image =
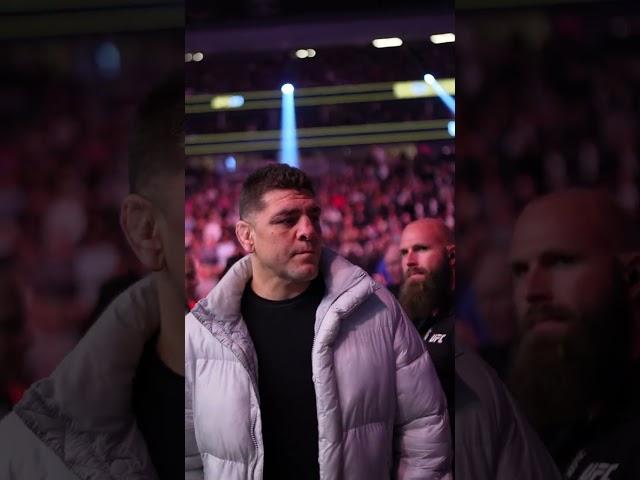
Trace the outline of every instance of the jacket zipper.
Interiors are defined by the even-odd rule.
[[[253,375],[251,369],[248,364],[248,362],[244,360],[244,355],[239,355],[231,348],[227,347],[238,360],[245,369],[250,378],[253,389],[255,393],[258,404],[258,409],[259,411],[260,401],[259,392],[255,375]],[[255,434],[255,427],[257,423],[257,413],[254,418],[252,418],[251,424],[250,435],[254,446],[256,450],[256,458],[259,453],[259,446],[258,441]],[[213,332],[213,323],[211,327],[206,329],[216,338],[217,337]],[[201,320],[198,316],[194,315],[199,321]],[[257,460],[254,469],[254,473],[257,466]]]

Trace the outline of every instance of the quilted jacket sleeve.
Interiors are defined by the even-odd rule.
[[[445,398],[432,362],[418,333],[398,304],[395,301],[391,310],[394,317],[394,347],[396,359],[396,385],[397,405],[394,432],[394,468],[393,477],[400,480],[432,480],[451,479],[452,449],[449,424]]]
[[[193,369],[191,348],[189,338],[187,333],[186,337],[185,354],[186,363],[185,370],[185,480],[197,480],[204,479],[204,475],[203,466],[195,435],[195,428],[193,410]],[[187,315],[186,328],[189,328],[189,321]]]

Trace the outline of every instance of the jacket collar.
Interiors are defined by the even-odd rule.
[[[347,314],[360,304],[376,289],[376,285],[366,272],[329,249],[325,248],[322,253],[320,265],[320,272],[323,276],[326,288],[325,294],[318,309],[317,320],[321,320],[332,305],[341,316]],[[204,314],[216,322],[228,322],[235,323],[240,317],[240,303],[245,288],[252,276],[251,255],[247,255],[238,261],[234,265],[207,297],[200,302],[201,308],[196,307],[200,314]]]
[[[121,478],[152,479],[156,476],[142,436],[136,426],[131,401],[133,379],[146,342],[159,328],[159,308],[155,284],[150,276],[130,287],[113,301],[76,346],[49,377],[35,383],[25,394],[14,410],[27,426],[81,479]]]

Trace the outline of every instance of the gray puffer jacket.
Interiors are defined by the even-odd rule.
[[[74,349],[65,358],[51,376],[35,383],[27,392],[11,413],[0,422],[0,479],[24,480],[113,480],[118,479],[153,480],[157,477],[141,433],[137,427],[131,403],[133,379],[146,342],[159,327],[159,314],[156,288],[151,278],[147,277],[123,292],[104,312]]]
[[[450,433],[444,396],[430,359],[418,334],[392,295],[375,283],[363,270],[325,249],[320,269],[326,283],[326,293],[317,310],[312,358],[312,377],[316,394],[319,438],[319,465],[321,480],[426,479],[450,479],[451,459]],[[185,410],[186,478],[213,480],[262,479],[264,452],[261,431],[256,354],[239,309],[243,291],[252,274],[249,256],[236,263],[224,278],[186,317],[186,393]]]

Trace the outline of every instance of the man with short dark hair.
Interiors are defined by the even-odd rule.
[[[638,435],[640,424],[637,369],[639,330],[637,302],[639,289],[638,231],[635,222],[604,192],[585,189],[574,189],[542,196],[527,205],[515,224],[511,253],[514,282],[514,297],[520,329],[520,340],[510,375],[511,386],[524,411],[545,442],[567,479],[640,479],[640,441]]]
[[[315,199],[312,183],[302,171],[282,164],[272,164],[251,174],[243,185],[236,236],[248,255],[234,265],[219,283],[186,317],[186,465],[188,478],[223,479],[404,479],[450,479],[450,438],[444,397],[425,347],[392,295],[360,269],[322,246],[320,227],[320,208]]]
[[[0,477],[12,479],[94,479],[98,478],[175,479],[182,475],[182,415],[184,380],[184,332],[183,315],[185,302],[183,260],[184,157],[182,132],[184,84],[182,75],[175,75],[155,89],[140,108],[132,135],[130,163],[130,194],[123,200],[121,208],[121,226],[131,247],[141,262],[152,273],[120,294],[99,317],[81,340],[50,376],[33,384],[0,426]]]

